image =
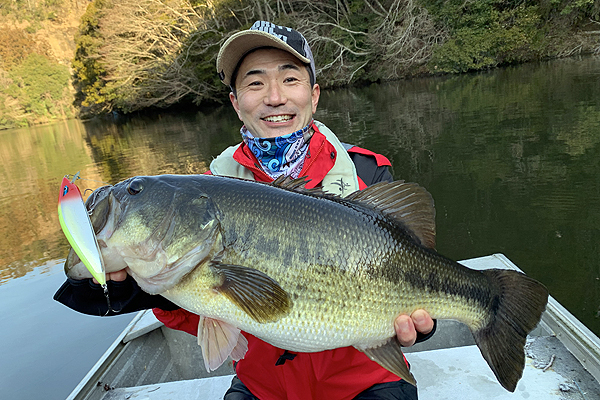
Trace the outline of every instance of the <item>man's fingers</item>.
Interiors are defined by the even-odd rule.
[[[106,280],[109,281],[109,280],[116,281],[124,281],[127,277],[127,273],[125,269],[114,272],[108,273],[106,275]],[[93,282],[97,284],[100,283],[94,278],[93,277]]]
[[[398,317],[395,322],[395,328],[397,336],[399,341],[402,346],[407,347],[412,346],[416,340],[417,335],[414,323],[410,316],[403,314]]]
[[[411,346],[415,343],[417,336],[417,331],[423,334],[427,334],[430,333],[434,326],[434,321],[425,310],[420,309],[415,311],[409,316],[405,314],[399,316],[395,321],[395,328],[398,339],[401,345],[405,347]]]
[[[107,274],[107,280],[119,281],[123,281],[127,278],[127,274],[126,270],[122,270],[118,271],[110,273]]]
[[[433,329],[434,325],[434,321],[430,316],[425,310],[420,309],[415,311],[411,314],[411,318],[417,331],[423,334],[428,334]]]

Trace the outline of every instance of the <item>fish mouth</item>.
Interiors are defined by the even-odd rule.
[[[85,204],[93,226],[94,232],[96,235],[106,226],[111,209],[111,204],[114,200],[114,196],[111,200],[112,188],[114,187],[110,185],[106,185],[95,190],[88,198]]]
[[[171,205],[159,223],[152,227],[150,235],[139,241],[123,241],[123,233],[120,228],[127,229],[126,223],[127,215],[131,216],[131,203],[123,190],[123,186],[103,186],[92,193],[86,201],[86,205],[94,231],[104,261],[105,273],[125,270],[148,292],[156,292],[157,288],[164,289],[164,275],[171,276],[168,272],[170,265],[163,243],[173,241],[175,208]],[[91,274],[72,248],[63,267],[68,278],[78,280],[92,278]]]

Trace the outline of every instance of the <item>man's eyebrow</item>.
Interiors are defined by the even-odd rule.
[[[296,70],[300,70],[300,67],[292,63],[287,63],[289,64],[283,64],[278,66],[278,70],[281,71],[290,70],[288,69]],[[248,71],[244,74],[244,78],[249,77],[247,76],[255,75],[266,74],[266,70],[262,69],[253,69]]]
[[[244,75],[244,77],[251,76],[249,75],[265,74],[266,72],[265,70],[259,69],[248,70]]]
[[[279,70],[281,71],[289,69],[297,70],[301,70],[300,69],[297,65],[290,63],[288,64],[283,64],[278,67]]]

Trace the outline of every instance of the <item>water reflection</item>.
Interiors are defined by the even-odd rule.
[[[60,229],[56,211],[60,181],[65,174],[73,174],[79,171],[82,178],[77,183],[86,198],[86,191],[107,184],[112,184],[134,175],[146,174],[150,175],[170,173],[186,174],[206,172],[211,159],[223,149],[237,140],[239,127],[235,113],[227,108],[218,108],[206,113],[170,114],[141,118],[129,118],[116,123],[112,121],[79,122],[71,121],[53,125],[0,132],[0,284],[8,280],[26,275],[36,267],[50,260],[64,258],[69,246]]]
[[[90,151],[83,141],[84,131],[80,123],[70,121],[65,123],[49,126],[0,132],[0,284],[11,278],[23,276],[36,266],[52,259],[60,258],[66,241],[63,235],[59,235],[59,228],[56,213],[57,191],[62,177],[67,171],[76,172],[78,168],[90,176],[94,173],[86,169],[92,162]]]

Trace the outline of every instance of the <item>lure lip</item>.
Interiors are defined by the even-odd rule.
[[[102,285],[106,285],[106,275],[103,259],[90,218],[79,189],[74,183],[78,178],[79,172],[70,181],[67,176],[64,176],[61,184],[58,202],[58,211],[59,221],[64,234],[75,252],[95,279]]]

